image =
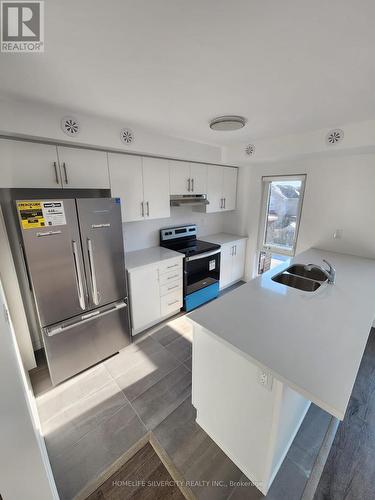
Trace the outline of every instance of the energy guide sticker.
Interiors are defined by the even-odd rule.
[[[48,226],[66,225],[66,219],[63,201],[59,200],[60,201],[23,201],[17,202],[17,208],[20,216],[21,224],[23,229],[42,228]]]

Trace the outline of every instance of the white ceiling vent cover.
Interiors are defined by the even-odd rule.
[[[250,144],[246,146],[245,151],[246,155],[250,156],[254,156],[255,152],[255,146],[254,144]]]
[[[123,128],[122,130],[121,128],[120,136],[121,140],[124,144],[129,145],[133,143],[135,138],[132,130],[127,128]]]
[[[71,116],[66,116],[61,119],[61,127],[64,133],[72,137],[76,136],[79,134],[80,130],[80,125],[77,119]]]
[[[329,145],[334,145],[342,141],[344,137],[344,131],[341,129],[334,129],[329,131],[326,137],[326,143]]]

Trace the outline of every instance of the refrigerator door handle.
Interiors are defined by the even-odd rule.
[[[72,246],[74,262],[75,267],[76,279],[77,288],[79,303],[82,310],[86,309],[83,286],[82,278],[81,269],[78,253],[77,244],[75,240],[72,241]]]
[[[88,238],[87,240],[87,244],[89,260],[89,265],[92,289],[92,298],[95,305],[99,305],[100,300],[99,299],[99,295],[97,287],[96,275],[95,268],[94,255],[92,243],[92,240]]]
[[[121,301],[116,303],[110,307],[106,307],[98,311],[83,315],[76,319],[69,322],[63,322],[57,325],[52,326],[44,328],[44,331],[48,337],[52,337],[60,333],[63,333],[68,330],[77,326],[77,325],[81,325],[96,319],[101,318],[118,310],[127,307],[127,302]]]

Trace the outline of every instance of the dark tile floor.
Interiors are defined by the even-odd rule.
[[[372,329],[365,351],[346,414],[344,419],[340,424],[317,489],[313,500],[373,500],[375,496],[375,391],[375,330]]]
[[[189,486],[190,498],[209,499],[259,499],[262,495],[199,426],[195,421],[195,410],[191,404],[191,352],[192,332],[190,324],[183,315],[160,328],[151,330],[115,356],[66,382],[54,388],[48,383],[48,370],[42,367],[31,374],[44,437],[61,500],[70,500],[76,497],[83,498],[104,481],[118,468],[144,445],[150,439],[180,477],[187,481],[194,481]],[[300,500],[331,419],[326,413],[312,405],[278,474],[267,497],[273,500]]]

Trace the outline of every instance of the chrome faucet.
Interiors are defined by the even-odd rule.
[[[328,270],[318,265],[314,264],[308,264],[303,267],[307,270],[310,270],[314,268],[316,268],[322,271],[325,275],[327,277],[328,283],[333,284],[335,283],[336,270],[335,269],[327,260],[323,259],[322,260],[329,266]]]

